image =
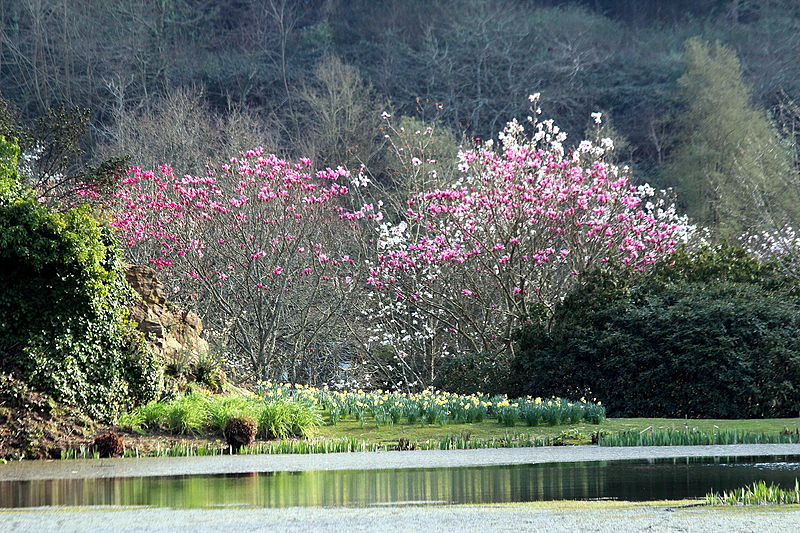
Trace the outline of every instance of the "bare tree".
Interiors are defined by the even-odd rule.
[[[276,144],[274,128],[262,117],[252,111],[231,105],[230,109],[224,113],[215,112],[208,106],[203,88],[180,88],[170,91],[163,97],[155,99],[149,106],[126,104],[125,81],[113,80],[108,85],[115,93],[114,119],[111,125],[103,131],[103,141],[96,152],[99,158],[124,155],[130,155],[133,163],[144,168],[167,163],[180,175],[204,173],[207,164],[236,156],[240,151],[259,146],[273,150]]]
[[[340,166],[357,171],[362,164],[375,169],[382,167],[383,144],[380,131],[381,115],[388,107],[388,102],[382,100],[372,87],[362,79],[355,67],[346,64],[334,56],[326,56],[314,70],[314,79],[299,92],[298,98],[307,111],[304,115],[303,132],[299,141],[300,152],[310,157],[319,166]]]

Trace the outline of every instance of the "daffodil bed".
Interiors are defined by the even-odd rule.
[[[558,398],[527,397],[511,400],[505,396],[488,396],[479,394],[463,395],[427,390],[418,393],[386,392],[380,390],[368,392],[362,390],[346,392],[332,390],[327,387],[317,388],[300,385],[264,383],[258,387],[260,393],[266,400],[281,400],[292,399],[320,407],[325,411],[329,424],[335,424],[348,417],[352,417],[363,425],[369,419],[379,426],[404,423],[411,424],[457,424],[481,422],[488,418],[495,418],[502,425],[512,427],[522,420],[527,426],[573,424],[583,421],[593,424],[598,424],[605,419],[605,409],[600,402],[581,399],[574,402]]]
[[[347,437],[353,423],[362,429],[368,426],[378,429],[400,426],[406,428],[447,427],[458,424],[479,430],[478,434],[484,434],[487,426],[506,434],[504,438],[508,441],[508,429],[521,422],[530,426],[551,426],[601,423],[605,418],[605,409],[600,403],[581,399],[575,402],[556,398],[545,399],[529,397],[511,400],[504,396],[462,395],[428,390],[416,393],[374,391],[366,392],[362,390],[347,392],[301,385],[262,383],[255,387],[255,394],[245,395],[240,393],[212,394],[195,391],[168,401],[152,402],[122,415],[118,421],[121,429],[141,434],[163,432],[174,434],[221,436],[226,423],[233,417],[249,418],[257,424],[259,439],[310,438],[321,430],[343,425],[340,435],[333,434],[326,438]],[[471,430],[450,430],[445,434],[434,432],[432,438],[457,436],[461,440]],[[423,440],[414,435],[396,437],[398,442],[403,438],[409,447],[418,447]],[[528,436],[515,434],[511,439],[515,442]],[[499,432],[490,430],[491,439]],[[386,438],[371,439],[386,443]]]

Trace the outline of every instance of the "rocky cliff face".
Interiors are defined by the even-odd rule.
[[[131,309],[131,318],[137,325],[137,329],[143,333],[155,352],[167,358],[172,358],[179,354],[189,354],[189,362],[196,361],[199,356],[209,350],[208,342],[201,338],[202,322],[198,315],[191,311],[180,309],[168,300],[163,284],[157,280],[155,271],[149,267],[136,265],[126,265],[124,270],[127,281],[141,297]]]

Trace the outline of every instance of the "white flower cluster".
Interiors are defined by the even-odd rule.
[[[405,221],[402,221],[395,225],[384,223],[378,227],[379,238],[377,242],[378,248],[381,249],[391,250],[396,248],[406,242],[406,237],[405,232],[408,226]]]
[[[38,142],[30,149],[32,150],[21,153],[18,162],[18,171],[24,178],[32,179],[34,174],[34,167],[39,160],[40,160],[45,148],[40,142]]]
[[[787,224],[777,230],[771,231],[763,231],[759,233],[751,234],[744,234],[741,238],[744,247],[751,253],[763,260],[774,257],[785,258],[795,258],[800,252],[800,236],[792,226]]]
[[[56,186],[65,179],[65,175],[61,173],[47,173],[39,174],[37,168],[42,157],[45,151],[45,146],[37,141],[35,145],[28,151],[21,153],[17,163],[17,169],[20,175],[36,189],[37,194],[42,194]]]
[[[683,244],[688,244],[700,238],[701,234],[696,224],[691,224],[688,215],[679,215],[674,201],[668,201],[669,197],[668,192],[664,190],[656,191],[653,187],[646,183],[637,187],[635,194],[642,200],[646,212],[653,217],[656,221],[676,228],[672,235],[676,242]]]

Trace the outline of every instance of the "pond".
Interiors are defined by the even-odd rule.
[[[270,507],[309,506],[365,506],[387,504],[441,503],[446,504],[518,502],[570,499],[616,499],[634,501],[670,499],[699,498],[711,490],[729,490],[761,479],[792,489],[800,473],[800,456],[762,456],[577,462],[495,466],[366,470],[342,470],[203,475],[0,481],[0,508],[52,506],[148,506],[178,508],[206,508],[224,506]]]

